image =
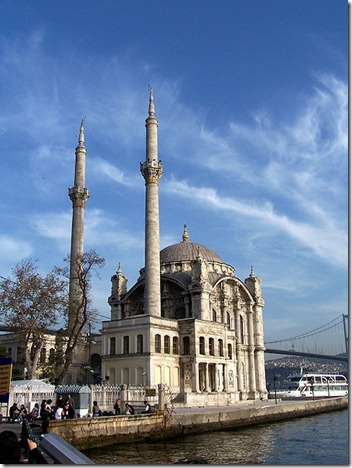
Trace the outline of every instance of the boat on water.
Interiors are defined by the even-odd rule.
[[[277,397],[284,398],[323,398],[347,396],[348,394],[348,379],[343,375],[330,373],[305,373],[301,372],[300,374],[289,374],[286,380],[288,384],[287,390],[279,391],[277,393]]]

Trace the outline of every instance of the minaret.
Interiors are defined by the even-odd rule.
[[[77,277],[75,273],[76,258],[83,255],[84,241],[84,208],[89,196],[88,189],[84,187],[85,183],[86,159],[86,149],[84,145],[84,136],[83,119],[81,122],[78,140],[78,145],[75,151],[75,167],[74,186],[69,189],[69,197],[72,202],[73,209],[71,239],[70,270],[70,278],[69,301],[71,306],[77,298],[77,289],[76,285]],[[69,328],[73,326],[73,317],[69,315]]]
[[[159,179],[162,175],[163,170],[161,161],[158,161],[158,121],[155,115],[153,96],[152,90],[150,87],[149,108],[149,114],[146,120],[146,161],[142,163],[140,169],[145,181],[146,190],[145,233],[145,280],[144,303],[144,312],[148,315],[161,316],[160,268],[160,245],[159,222],[159,206],[158,191]]]

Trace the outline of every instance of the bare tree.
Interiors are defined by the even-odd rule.
[[[67,308],[67,299],[68,281],[60,275],[58,269],[54,268],[51,272],[44,276],[40,275],[37,269],[36,262],[32,259],[27,259],[19,263],[12,269],[13,279],[3,277],[0,281],[0,321],[11,325],[11,329],[16,333],[18,341],[24,349],[24,358],[28,379],[35,378],[41,350],[44,344],[46,331],[57,324],[58,318]]]
[[[60,365],[56,370],[56,378],[58,383],[61,383],[68,372],[74,360],[74,353],[77,346],[82,339],[89,321],[93,319],[96,312],[92,307],[91,292],[91,280],[92,272],[98,276],[98,268],[101,268],[105,263],[105,259],[99,256],[95,250],[91,250],[81,255],[77,255],[71,268],[71,275],[70,281],[74,283],[74,288],[75,294],[71,297],[69,302],[66,328],[61,330],[58,337],[60,344],[57,349],[61,354],[61,359],[56,362]],[[67,267],[61,269],[61,273],[67,277],[70,275],[70,269]],[[68,256],[64,260],[70,264],[70,257]]]

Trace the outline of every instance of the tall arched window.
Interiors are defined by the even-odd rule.
[[[50,348],[49,353],[49,357],[50,359],[54,359],[55,354],[55,350],[54,348]]]
[[[199,353],[205,355],[205,341],[204,337],[200,337],[199,340]]]
[[[213,308],[212,314],[214,323],[215,322],[217,321],[217,314],[215,310]]]
[[[183,355],[189,355],[190,353],[190,339],[187,335],[186,337],[183,337],[183,342],[182,340],[183,346]]]
[[[227,320],[227,326],[230,327],[231,327],[231,320],[230,315],[227,311],[227,316],[226,314]]]
[[[110,356],[114,356],[116,353],[116,339],[115,337],[111,337],[110,340]]]
[[[156,334],[155,337],[155,352],[157,353],[161,353],[161,338],[160,334]]]
[[[223,346],[223,341],[224,340],[220,339],[218,341],[218,350],[219,356],[223,356],[224,355]]]
[[[143,336],[142,334],[138,334],[137,337],[137,353],[143,353]]]
[[[228,358],[231,359],[232,359],[232,345],[230,344],[228,344]]]
[[[179,352],[178,337],[173,337],[173,354],[178,354]]]
[[[123,339],[123,354],[129,354],[129,336],[124,336]]]
[[[170,338],[167,334],[165,337],[164,335],[164,353],[166,354],[170,354]]]
[[[209,338],[209,354],[213,356],[215,355],[214,343],[214,339],[213,338]]]

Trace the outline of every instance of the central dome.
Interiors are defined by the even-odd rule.
[[[169,246],[160,251],[160,263],[163,264],[173,262],[185,261],[189,261],[194,260],[200,255],[202,259],[209,262],[213,262],[224,263],[222,259],[212,250],[204,246],[195,243],[189,242],[188,238],[188,234],[185,226],[184,232],[182,237],[184,241]]]

